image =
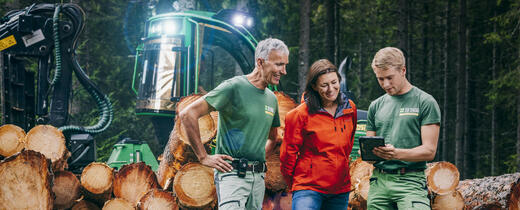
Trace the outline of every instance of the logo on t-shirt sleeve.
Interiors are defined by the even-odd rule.
[[[419,116],[419,108],[400,108],[399,116]]]
[[[265,105],[265,113],[269,115],[274,116],[274,108],[269,106]]]

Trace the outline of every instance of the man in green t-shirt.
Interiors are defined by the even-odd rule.
[[[215,183],[217,191],[219,209],[261,209],[265,191],[264,177],[266,170],[265,155],[275,148],[276,127],[280,127],[277,100],[273,92],[266,87],[270,85],[278,85],[281,76],[286,74],[289,52],[287,47],[281,40],[270,38],[258,43],[255,53],[255,69],[248,75],[234,77],[223,82],[213,90],[190,105],[180,112],[179,116],[185,127],[191,145],[200,162],[205,165],[215,169]],[[205,115],[214,110],[219,111],[216,154],[211,156],[207,154],[200,140],[198,118]]]
[[[374,148],[373,153],[386,160],[374,163],[375,168],[371,178],[367,204],[369,209],[430,209],[430,202],[427,196],[427,191],[425,175],[426,163],[435,157],[440,127],[440,110],[438,104],[432,96],[409,83],[406,77],[405,59],[401,50],[391,47],[387,47],[378,51],[374,57],[372,67],[380,86],[385,90],[386,94],[373,101],[369,107],[367,125],[367,136],[384,136],[386,146]]]

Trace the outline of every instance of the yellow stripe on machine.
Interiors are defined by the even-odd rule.
[[[14,36],[15,35],[11,35],[1,40],[0,41],[0,51],[1,51],[10,47],[17,44],[15,39]]]

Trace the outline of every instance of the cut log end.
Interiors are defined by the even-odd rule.
[[[25,131],[21,128],[15,125],[9,124],[7,124],[0,127],[0,156],[7,157],[8,157],[17,153],[21,151],[24,147],[24,142],[23,142],[26,135]]]
[[[373,165],[368,163],[364,161],[363,162],[361,158],[357,158],[355,161],[350,164],[350,169],[349,169],[351,180],[351,189],[354,190],[356,189],[360,181],[365,177],[370,177],[372,174],[374,167]]]
[[[123,166],[118,172],[115,176],[114,181],[113,191],[115,196],[126,200],[130,202],[133,206],[137,206],[138,202],[144,194],[146,194],[149,190],[157,188],[159,185],[156,177],[150,166],[146,165],[144,162],[140,162]]]
[[[51,188],[51,183],[50,162],[40,153],[29,150],[25,150],[6,159],[0,163],[0,209],[52,209],[53,204],[53,200]]]
[[[211,206],[215,204],[216,200],[216,192],[213,175],[213,170],[199,163],[187,163],[176,175],[174,181],[174,187],[180,206],[187,208],[203,208]]]
[[[81,183],[84,188],[90,192],[96,194],[104,193],[108,191],[112,188],[113,182],[113,168],[111,168],[107,165],[103,163],[94,162],[85,167],[81,176]]]
[[[54,181],[52,189],[55,195],[54,206],[55,209],[66,209],[71,208],[74,204],[81,196],[80,192],[81,188],[81,185],[78,179],[72,172],[66,171],[59,171],[54,173]]]
[[[111,198],[112,193],[114,176],[113,173],[113,169],[107,165],[103,163],[93,162],[86,166],[83,171],[81,175],[81,179],[82,191],[86,198],[95,203],[101,206],[108,200]]]
[[[172,210],[179,209],[175,198],[172,193],[165,191],[156,189],[152,189],[141,198],[138,204],[138,209],[141,210]]]
[[[96,205],[90,202],[85,200],[81,200],[75,204],[74,205],[71,209],[72,210],[100,210],[100,208]]]
[[[427,171],[427,180],[429,189],[433,192],[440,195],[448,194],[454,192],[459,183],[459,172],[455,165],[448,162],[437,162],[430,167]]]
[[[511,185],[511,192],[508,199],[507,204],[507,208],[510,210],[520,210],[520,180],[519,178],[516,182]]]
[[[104,205],[102,209],[103,210],[134,210],[135,208],[132,204],[124,199],[120,198],[114,198],[114,199],[107,201]]]
[[[33,150],[41,153],[51,160],[52,164],[52,169],[55,171],[59,171],[63,170],[68,167],[67,164],[67,159],[70,155],[66,147],[65,138],[62,132],[56,128],[50,125],[38,125],[31,129],[27,134],[24,139],[25,145],[25,150]]]
[[[435,196],[432,206],[432,210],[443,210],[447,209],[454,210],[460,210],[464,209],[464,199],[459,191],[454,191],[451,193],[446,194],[442,195],[439,195]]]

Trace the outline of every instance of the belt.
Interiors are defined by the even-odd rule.
[[[425,170],[423,169],[416,169],[400,168],[391,170],[387,169],[384,169],[376,168],[380,173],[389,174],[398,174],[402,175],[407,173],[416,172],[422,172]]]
[[[253,163],[248,163],[246,170],[248,171],[257,172],[255,173],[267,172],[267,166],[265,162],[255,161],[251,162]],[[235,169],[237,169],[239,166],[239,160],[233,160],[231,163],[232,167]]]

